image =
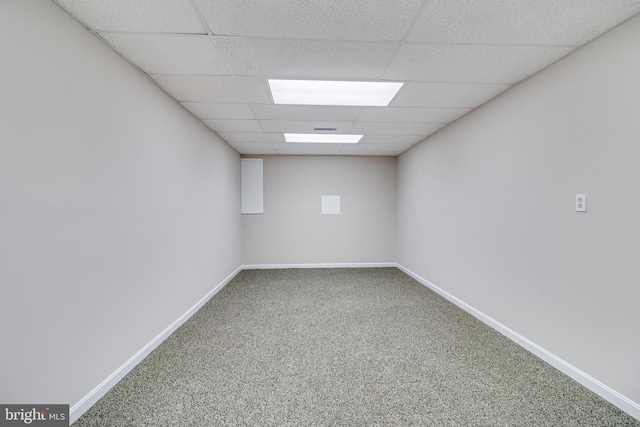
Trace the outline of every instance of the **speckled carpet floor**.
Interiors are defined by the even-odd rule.
[[[311,269],[255,270],[241,272],[205,306],[133,370],[82,417],[73,426],[523,426],[640,426],[638,422],[395,268],[364,269]]]

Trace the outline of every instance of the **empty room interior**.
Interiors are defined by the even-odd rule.
[[[82,425],[640,425],[640,197],[636,197],[640,176],[640,0],[537,1],[351,0],[338,1],[180,0],[3,0],[0,4],[1,99],[0,154],[0,404],[69,404],[69,422]]]

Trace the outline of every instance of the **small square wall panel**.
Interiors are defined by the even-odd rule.
[[[340,195],[321,195],[322,211],[322,215],[339,215],[341,212]]]

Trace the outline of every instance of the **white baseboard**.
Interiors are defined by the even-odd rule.
[[[411,271],[402,265],[396,264],[399,269],[433,291],[494,329],[579,383],[628,414],[640,421],[640,404],[635,402],[582,371],[543,348],[483,313]]]
[[[317,263],[295,264],[250,264],[241,266],[243,270],[260,269],[281,269],[304,268],[370,268],[393,267],[398,267],[397,263],[393,262],[387,262],[383,263]]]
[[[78,402],[70,408],[69,420],[71,425],[73,423],[112,388],[137,365],[177,329],[191,317],[210,299],[241,271],[243,267],[239,267],[217,285],[200,300],[140,350]]]

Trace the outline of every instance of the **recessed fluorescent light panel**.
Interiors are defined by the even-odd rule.
[[[316,105],[357,106],[387,106],[402,86],[402,82],[370,82],[336,81],[288,80],[275,80],[269,79],[268,81],[275,104]]]
[[[358,143],[363,135],[332,134],[306,134],[288,133],[284,133],[285,141],[291,143]]]

